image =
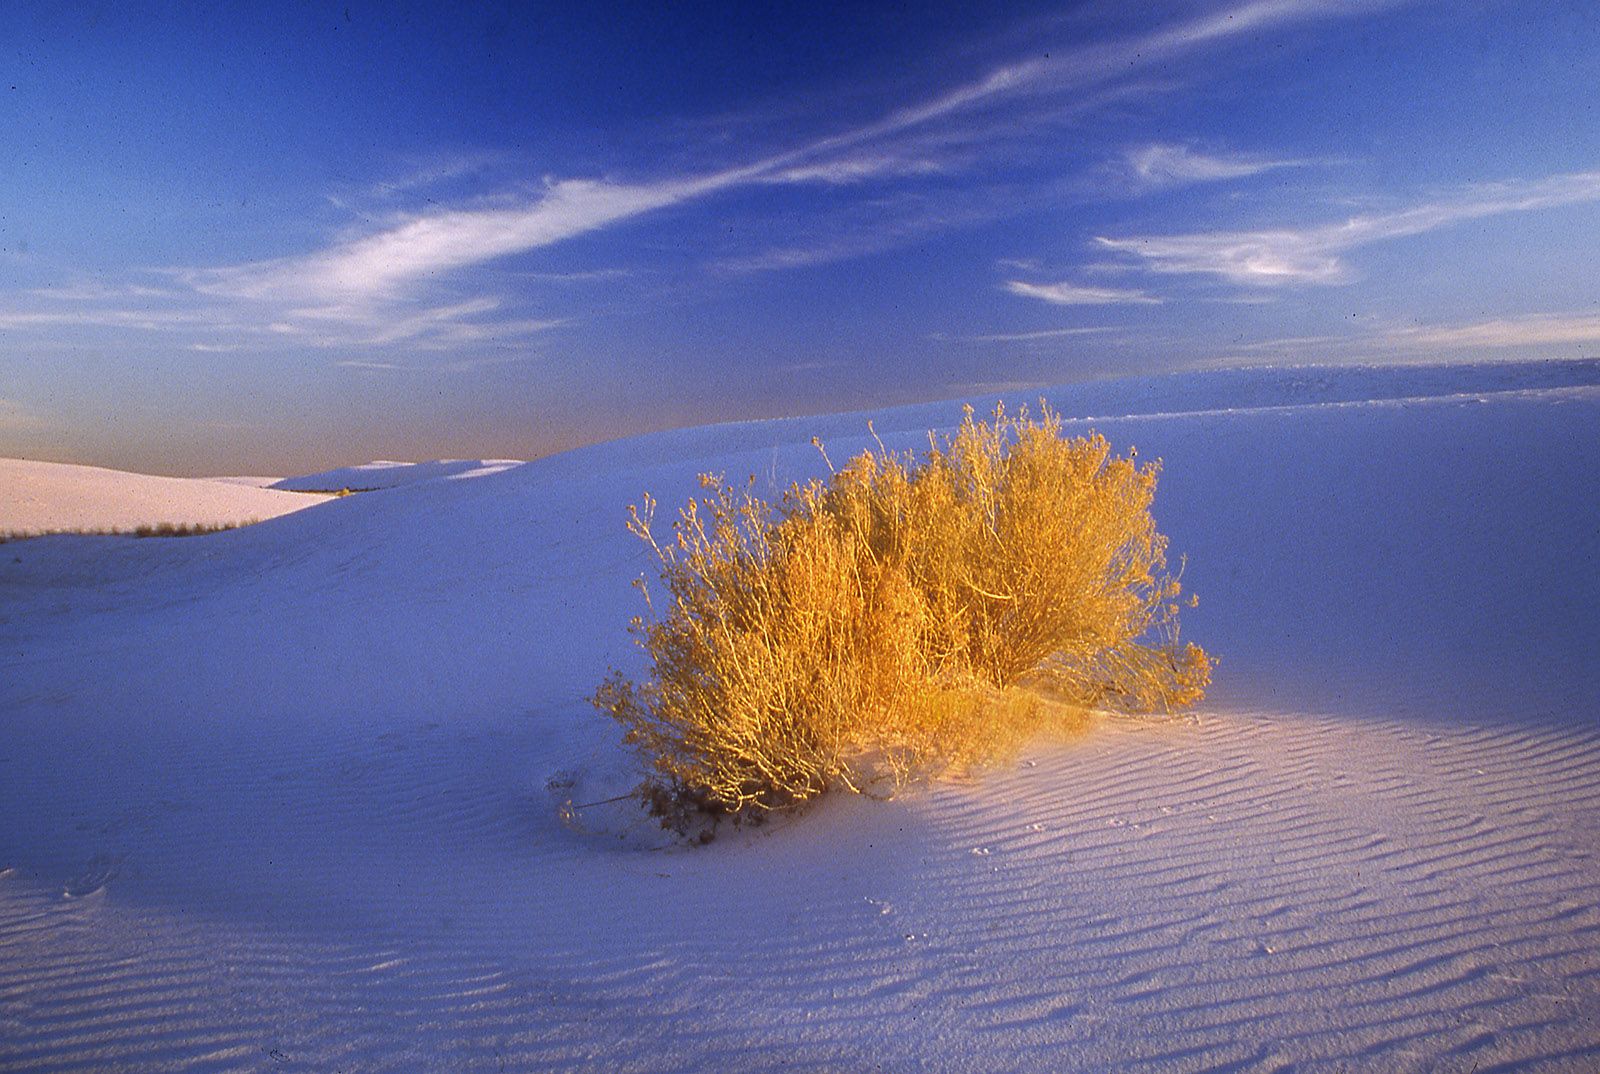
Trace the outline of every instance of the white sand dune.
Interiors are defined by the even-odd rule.
[[[484,476],[521,465],[521,460],[445,460],[423,463],[411,463],[382,460],[272,482],[269,487],[281,490],[310,492],[367,491],[397,487],[421,481]]]
[[[1213,374],[1056,390],[1055,405],[1165,466],[1155,510],[1201,600],[1184,629],[1221,660],[1212,697],[1176,720],[1105,719],[1084,739],[1032,747],[1016,764],[887,800],[830,798],[805,814],[692,849],[674,845],[622,802],[591,806],[569,827],[558,809],[621,795],[637,778],[614,730],[583,701],[609,665],[640,669],[623,630],[646,562],[621,520],[646,489],[671,505],[705,468],[779,485],[820,468],[808,437],[821,431],[835,460],[869,440],[863,416],[717,427],[614,443],[464,480],[420,482],[188,542],[49,539],[0,551],[0,1069],[39,1070],[1565,1071],[1600,1067],[1600,690],[1594,668],[1600,613],[1600,364],[1436,370]],[[947,404],[875,415],[884,439],[909,445],[960,415]]]
[[[0,459],[0,536],[80,531],[133,531],[142,526],[156,527],[161,525],[201,527],[237,526],[271,518],[314,505],[320,498],[253,487],[233,481],[160,477],[85,466],[15,459]]]

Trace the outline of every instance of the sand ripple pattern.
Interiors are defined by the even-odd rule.
[[[1052,754],[970,792],[945,791],[938,802],[953,830],[966,834],[977,870],[951,857],[931,884],[954,903],[996,896],[962,933],[943,929],[937,901],[922,912],[928,943],[949,966],[946,1004],[1009,1048],[1019,1034],[1055,1056],[1049,1062],[1016,1048],[1015,1066],[1043,1069],[1289,1070],[1584,1070],[1600,1063],[1600,883],[1595,871],[1600,744],[1592,733],[1555,729],[1470,729],[1289,717],[1212,715],[1171,727],[1121,726],[1082,748]],[[1016,811],[1009,824],[995,816],[1002,800]],[[1015,959],[1002,980],[994,970]]]
[[[1600,735],[1555,725],[1499,726],[1213,712],[1165,724],[1111,721],[1083,741],[1033,750],[1019,765],[889,803],[834,800],[797,824],[731,837],[695,853],[620,849],[587,879],[593,846],[514,837],[531,809],[481,794],[466,808],[448,792],[472,775],[435,769],[432,784],[384,819],[398,830],[495,847],[452,884],[397,848],[401,871],[339,878],[307,865],[287,886],[320,885],[325,902],[360,905],[375,924],[362,930],[284,903],[274,917],[131,896],[115,858],[90,859],[80,879],[46,890],[17,872],[0,877],[0,1070],[147,1070],[1068,1071],[1583,1071],[1600,1063]],[[621,875],[652,894],[623,904],[660,906],[647,920],[608,907],[601,888]]]

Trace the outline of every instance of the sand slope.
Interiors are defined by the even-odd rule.
[[[1308,398],[1282,374],[1234,375],[1235,408],[1213,377],[1060,391],[1059,405],[1093,405],[1113,443],[1166,459],[1156,512],[1202,601],[1185,630],[1221,658],[1216,692],[1201,710],[1171,721],[1106,720],[1084,740],[1035,746],[1015,765],[884,801],[832,798],[805,815],[692,850],[674,846],[621,803],[593,806],[564,826],[558,808],[613,797],[636,779],[614,733],[583,700],[610,664],[637,667],[623,631],[644,560],[620,520],[644,489],[676,503],[708,467],[780,484],[821,466],[794,422],[695,430],[593,448],[470,479],[421,482],[189,542],[53,541],[8,545],[0,566],[0,998],[0,1069],[802,1071],[1578,1071],[1600,1064],[1600,700],[1591,663],[1600,628],[1600,397],[1585,366],[1564,387],[1538,368],[1432,371],[1409,386],[1380,371],[1363,402],[1360,370],[1339,373],[1340,399]],[[946,406],[877,416],[890,439],[960,416]],[[824,430],[836,459],[868,436],[841,417]]]

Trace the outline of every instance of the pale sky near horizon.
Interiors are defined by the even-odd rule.
[[[1193,0],[991,3],[383,4],[12,2],[0,13],[0,454],[164,473],[302,473],[378,458],[532,457],[567,446],[680,424],[862,408],[1200,366],[1581,357],[1600,353],[1600,8],[1593,0]]]

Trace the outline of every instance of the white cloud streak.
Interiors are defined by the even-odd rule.
[[[950,335],[942,333],[933,333],[928,338],[936,342],[955,343],[1025,342],[1106,333],[1114,330],[1108,326],[1083,326],[1037,330],[1033,331],[960,335]]]
[[[1392,346],[1450,349],[1549,346],[1590,343],[1600,343],[1600,314],[1585,312],[1581,313],[1545,313],[1494,319],[1468,324],[1424,326],[1389,330],[1384,333],[1384,340]]]
[[[1161,300],[1137,290],[1082,286],[1065,282],[1049,284],[1037,284],[1020,281],[1010,281],[1003,285],[1005,290],[1020,296],[1036,299],[1053,305],[1071,306],[1134,304],[1159,304]]]
[[[1593,354],[1600,345],[1600,311],[1579,310],[1544,312],[1494,318],[1427,324],[1383,325],[1345,330],[1327,334],[1271,338],[1236,344],[1232,350],[1251,361],[1259,361],[1262,354],[1277,354],[1297,361],[1334,362],[1386,360],[1406,361],[1477,360],[1493,357],[1494,353],[1520,349],[1545,357]]]
[[[340,344],[376,347],[405,342],[426,347],[446,347],[492,339],[531,335],[559,326],[563,321],[522,318],[479,320],[497,314],[502,304],[495,298],[477,298],[453,304],[423,308],[403,313],[389,312],[378,318],[365,305],[307,307],[287,311],[282,327],[283,335],[304,334],[320,345]]]
[[[48,332],[65,328],[145,332],[190,340],[181,346],[196,354],[230,354],[255,349],[280,347],[287,341],[315,347],[378,347],[401,343],[426,349],[441,349],[474,342],[519,340],[565,324],[563,320],[504,315],[500,299],[480,296],[451,304],[421,306],[415,303],[376,303],[365,297],[349,301],[314,304],[254,303],[244,307],[225,296],[186,294],[168,290],[142,289],[139,293],[157,297],[134,309],[126,308],[129,290],[78,284],[70,287],[38,290],[33,293],[47,302],[44,308],[0,312],[0,330]]]
[[[156,311],[104,308],[91,310],[0,312],[0,330],[18,330],[63,327],[86,327],[128,329],[151,331],[174,331],[203,326],[214,322],[214,316],[207,312],[193,309]]]
[[[533,203],[511,208],[445,210],[412,217],[394,227],[304,257],[279,259],[214,270],[187,272],[186,281],[201,293],[260,300],[346,299],[393,299],[407,285],[511,254],[545,246],[726,186],[732,180],[727,175],[639,186],[574,179],[554,183]]]
[[[406,368],[395,363],[364,360],[344,360],[334,363],[335,367],[354,369],[372,372],[409,372]]]
[[[1301,160],[1272,160],[1236,154],[1221,155],[1200,153],[1187,146],[1168,144],[1153,144],[1129,150],[1126,155],[1126,166],[1138,184],[1145,187],[1156,188],[1202,182],[1212,182],[1252,176],[1273,169],[1302,166],[1309,162]]]
[[[1096,239],[1099,247],[1140,260],[1146,268],[1157,273],[1214,275],[1242,285],[1341,284],[1356,278],[1340,254],[1367,245],[1426,233],[1474,219],[1600,201],[1600,172],[1582,172],[1524,181],[1479,184],[1463,188],[1452,197],[1393,212],[1355,216],[1341,222],[1310,227]]]

